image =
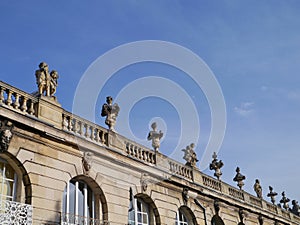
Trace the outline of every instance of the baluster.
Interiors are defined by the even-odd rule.
[[[68,131],[72,131],[73,127],[72,122],[73,118],[70,116],[71,117],[67,117],[69,118],[68,123]]]
[[[98,128],[95,128],[95,141],[98,142],[99,142],[100,138],[100,133]]]
[[[24,95],[23,97],[23,102],[21,108],[22,111],[25,112],[26,112],[27,108],[27,100],[28,100]]]
[[[30,115],[34,115],[35,111],[34,108],[34,104],[33,100],[30,100],[30,106],[29,111],[28,111]]]
[[[11,106],[12,100],[12,94],[11,90],[8,89],[7,92],[7,97],[6,104],[9,106]]]
[[[73,131],[76,135],[78,131],[78,119],[77,121],[74,117],[73,119]]]
[[[0,87],[0,104],[4,103],[4,91],[3,87]]]
[[[66,130],[68,130],[68,119],[66,115],[64,113],[63,115],[63,122],[62,126],[63,124],[63,129]]]
[[[81,137],[83,134],[83,124],[80,120],[78,123],[80,124],[78,124],[79,128],[79,131],[78,132]]]
[[[93,126],[90,127],[91,135],[90,133],[90,138],[92,141],[96,138],[94,138],[95,130]]]
[[[88,135],[89,125],[87,124],[85,124],[84,128],[85,126],[85,133],[84,135],[87,139]]]
[[[15,102],[13,103],[13,107],[16,109],[18,109],[20,105],[19,103],[19,99],[20,95],[17,93],[15,93]]]

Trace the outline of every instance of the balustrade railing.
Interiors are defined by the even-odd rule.
[[[108,225],[110,224],[109,221],[102,220],[88,217],[78,216],[80,215],[68,214],[62,214],[61,217],[61,225]]]
[[[241,191],[231,187],[229,187],[228,190],[229,195],[233,197],[244,201],[245,199],[244,200],[244,195],[243,191]]]
[[[36,113],[36,105],[38,101],[36,97],[20,90],[5,83],[0,81],[0,105],[2,105],[23,114],[34,115],[35,117]]]
[[[262,207],[262,200],[259,198],[252,196],[250,196],[249,199],[251,204],[256,205],[254,206]]]
[[[154,151],[152,150],[148,150],[146,149],[142,146],[138,145],[138,144],[127,141],[125,141],[126,149],[126,153],[130,156],[134,158],[138,159],[147,163],[154,164],[156,164],[156,155]]]
[[[207,176],[203,176],[202,174],[203,185],[207,187],[211,188],[218,191],[221,191],[221,182],[210,177]]]
[[[0,224],[3,225],[21,224],[24,225],[31,225],[32,223],[32,206],[30,205],[12,201],[3,200],[1,201],[0,202]]]
[[[72,114],[68,112],[63,112],[63,125],[62,123],[63,130],[70,132],[78,136],[94,142],[102,144],[107,145],[108,137],[108,133],[106,129],[100,126],[89,121]]]
[[[193,180],[193,173],[192,169],[188,167],[177,162],[170,159],[169,160],[169,169],[171,173],[179,175],[188,179]]]

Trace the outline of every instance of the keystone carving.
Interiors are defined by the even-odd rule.
[[[188,205],[187,204],[189,198],[188,194],[189,190],[187,187],[184,187],[182,192],[182,196],[184,205]]]
[[[82,162],[85,174],[88,174],[91,169],[93,161],[94,154],[91,152],[85,152],[83,157]]]
[[[0,121],[0,152],[3,152],[7,151],[8,148],[13,135],[12,132],[13,124],[11,122],[7,121]]]

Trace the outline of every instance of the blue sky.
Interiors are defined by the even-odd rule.
[[[64,108],[71,112],[76,88],[86,70],[99,56],[120,45],[135,41],[150,40],[161,40],[175,43],[189,49],[203,59],[213,72],[223,92],[227,114],[227,127],[223,143],[219,152],[219,158],[224,161],[223,180],[232,185],[236,166],[240,166],[242,174],[246,174],[245,189],[253,194],[253,185],[256,178],[261,180],[265,200],[269,184],[279,193],[285,190],[288,198],[300,200],[298,167],[300,160],[300,86],[300,2],[295,0],[278,1],[148,1],[91,1],[87,3],[77,0],[65,1],[0,1],[0,66],[0,80],[32,93],[36,88],[34,72],[41,61],[47,62],[51,70],[56,69],[60,75],[59,84],[56,96]],[[104,125],[104,120],[99,115],[99,110],[107,95],[116,96],[122,88],[140,78],[147,76],[160,76],[174,81],[189,94],[194,101],[201,124],[200,138],[196,150],[200,158],[208,142],[211,126],[210,108],[204,94],[195,82],[178,69],[158,63],[142,63],[129,66],[119,71],[105,84],[98,97],[95,112],[97,123]],[[147,135],[150,120],[159,117],[163,119],[167,127],[167,131],[160,150],[168,156],[176,146],[180,131],[180,116],[172,104],[165,99],[152,97],[141,99],[131,110],[128,120],[135,137],[142,139]],[[212,175],[212,171],[204,170],[205,173]],[[184,141],[180,144],[184,146],[190,144]],[[190,126],[190,133],[196,128]],[[120,105],[121,113],[125,106]]]

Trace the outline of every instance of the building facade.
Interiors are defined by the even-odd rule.
[[[222,181],[206,175],[193,166],[180,163],[156,151],[147,148],[111,130],[100,126],[64,110],[54,97],[51,89],[48,97],[41,88],[41,93],[29,94],[6,83],[0,81],[0,169],[1,175],[0,186],[0,224],[32,224],[37,225],[44,224],[81,225],[85,224],[104,225],[202,225],[271,224],[300,224],[300,217],[287,208],[281,208],[261,198],[229,185]]]

